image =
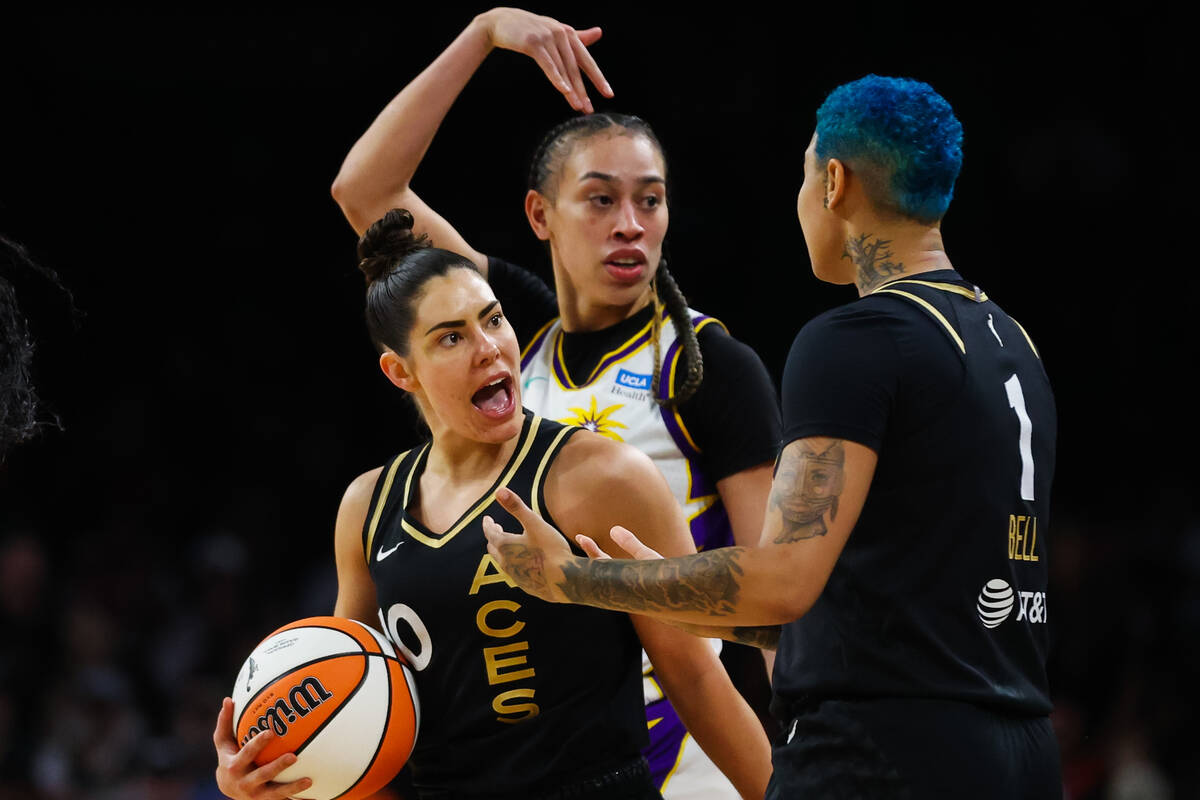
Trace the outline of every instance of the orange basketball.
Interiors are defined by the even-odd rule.
[[[309,800],[360,800],[384,788],[399,772],[413,750],[419,725],[419,708],[412,674],[385,635],[357,621],[333,617],[310,617],[278,628],[258,645],[243,664],[231,695],[234,701],[234,735],[241,747],[258,733],[271,728],[278,737],[257,758],[262,765],[286,753],[295,753],[299,759],[274,780],[285,783],[305,776],[313,780],[311,787],[293,797]]]

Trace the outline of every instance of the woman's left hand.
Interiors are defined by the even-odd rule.
[[[483,527],[488,543],[488,551],[507,575],[525,592],[549,602],[570,602],[563,590],[563,565],[572,560],[584,561],[571,554],[567,541],[562,535],[528,507],[521,498],[506,487],[496,491],[496,498],[500,505],[516,518],[524,532],[523,536],[506,532],[489,516],[483,517]]]

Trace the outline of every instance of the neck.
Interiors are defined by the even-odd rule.
[[[929,226],[905,222],[886,224],[873,222],[851,228],[844,244],[843,259],[853,266],[853,279],[860,296],[868,294],[887,281],[942,269],[951,269],[952,265],[944,250],[940,229],[937,225]]]
[[[463,483],[491,477],[506,464],[514,451],[520,437],[516,436],[498,443],[481,442],[463,437],[453,432],[435,430],[426,468],[426,472],[447,480]]]
[[[556,296],[563,329],[568,332],[594,331],[605,329],[633,316],[650,304],[652,297],[650,286],[646,286],[632,301],[614,304],[586,296],[573,287],[568,276],[555,265]]]

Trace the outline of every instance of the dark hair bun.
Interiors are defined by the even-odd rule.
[[[414,251],[429,247],[430,243],[427,234],[413,235],[414,219],[408,209],[396,208],[389,211],[367,229],[358,242],[359,269],[364,273],[368,284],[383,277],[403,258]]]

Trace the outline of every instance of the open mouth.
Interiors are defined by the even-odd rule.
[[[498,419],[508,416],[514,408],[514,400],[513,383],[511,377],[505,376],[495,380],[479,389],[472,395],[471,402],[485,416]]]

